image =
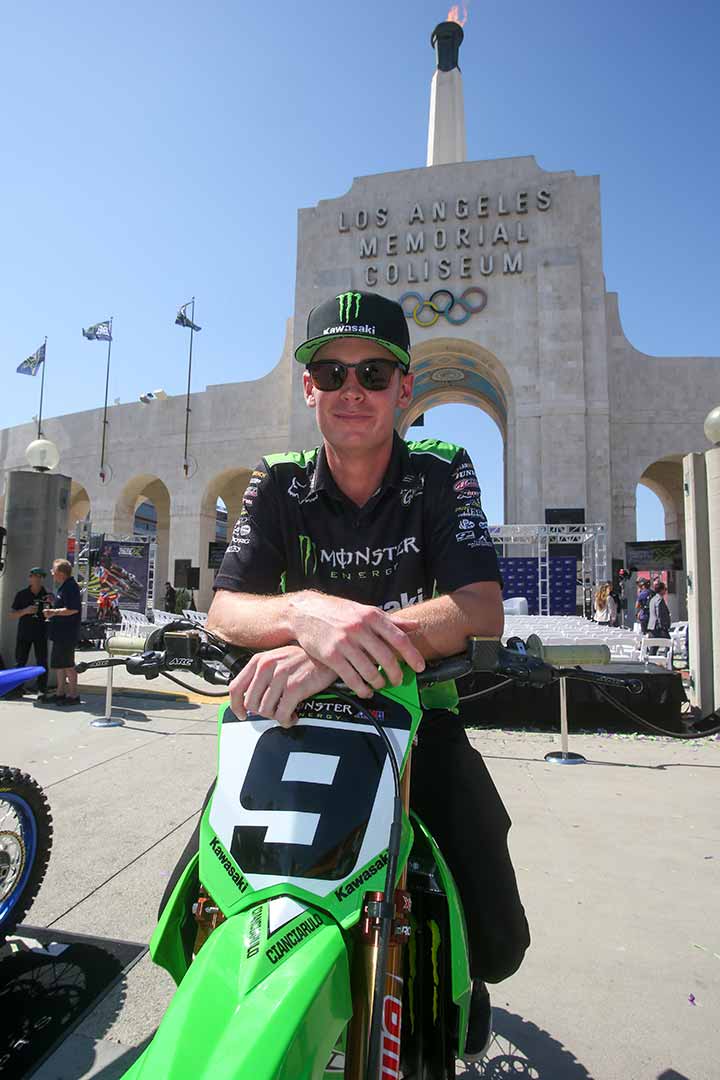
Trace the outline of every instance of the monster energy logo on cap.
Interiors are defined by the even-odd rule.
[[[402,306],[396,301],[375,293],[353,290],[349,290],[330,297],[313,308],[308,317],[307,328],[307,339],[296,348],[295,356],[298,361],[306,365],[311,362],[315,354],[330,338],[351,337],[371,339],[392,353],[405,370],[409,369],[410,361],[409,349],[410,343],[407,321]]]
[[[357,319],[359,315],[359,311],[361,296],[360,292],[346,292],[340,294],[336,297],[339,307],[339,320],[344,323],[350,322],[351,318]],[[354,300],[354,313],[352,313],[353,302]]]

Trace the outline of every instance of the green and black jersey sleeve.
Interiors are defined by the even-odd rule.
[[[269,596],[280,591],[286,564],[281,514],[278,507],[274,479],[263,458],[253,472],[244,495],[241,514],[234,526],[232,536],[214,583],[214,588]]]
[[[489,531],[486,516],[482,507],[480,489],[472,461],[464,449],[452,447],[455,452],[449,463],[437,461],[425,466],[427,479],[424,503],[424,525],[429,568],[439,593],[446,594],[464,586],[483,581],[501,581],[497,556]]]

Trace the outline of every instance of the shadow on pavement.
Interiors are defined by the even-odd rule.
[[[193,712],[204,707],[199,703],[165,697],[160,695],[144,696],[136,692],[125,694],[119,692],[113,695],[113,709],[125,713],[136,711],[142,715],[134,706],[142,705],[142,713],[151,712]],[[34,708],[52,711],[57,714],[83,711],[102,716],[105,711],[105,699],[101,694],[84,693],[80,687],[81,704],[77,706],[64,706],[60,707],[49,702],[36,701],[32,703]]]
[[[137,1059],[144,1051],[150,1042],[153,1036],[148,1036],[144,1041],[137,1046],[129,1049],[126,1052],[103,1068],[93,1074],[93,1080],[120,1080]]]
[[[68,939],[59,945],[49,940],[62,935],[30,927],[24,927],[9,939],[15,951],[4,950],[0,957],[0,1073],[8,1080],[24,1077],[34,1070],[42,1059],[57,1047],[104,997],[103,1024],[97,1028],[96,1037],[101,1037],[121,1010],[125,993],[125,961],[133,962],[143,947],[117,942],[107,942],[107,948],[101,948],[87,940],[72,940],[73,935],[64,935]],[[42,934],[43,942],[35,940]],[[80,1057],[88,1056],[81,1050]]]
[[[530,1022],[501,1008],[493,1007],[493,1040],[484,1060],[475,1064],[465,1064],[458,1061],[456,1076],[465,1080],[505,1080],[508,1076],[518,1080],[591,1080],[590,1075],[582,1064],[577,1061],[573,1054],[549,1034]]]

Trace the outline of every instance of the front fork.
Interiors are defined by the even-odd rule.
[[[347,1031],[344,1080],[369,1080],[367,1073],[370,1029],[374,1003],[374,991],[378,954],[380,920],[369,915],[368,905],[383,898],[382,892],[372,892],[365,895],[362,915],[354,945],[351,969],[351,988],[353,1012]],[[404,865],[395,892],[395,920],[388,950],[383,1003],[383,1038],[380,1076],[371,1080],[398,1080],[400,1067],[401,1032],[403,992],[403,948],[409,942],[410,928],[410,894],[405,890],[407,871]],[[409,749],[401,783],[401,794],[404,812],[408,814],[409,804],[412,750]]]

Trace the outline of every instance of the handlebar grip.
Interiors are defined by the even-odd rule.
[[[599,643],[587,644],[545,645],[538,636],[533,634],[528,637],[526,645],[527,653],[555,667],[592,666],[600,666],[609,664],[611,660],[611,654],[608,645]]]
[[[463,677],[473,670],[470,658],[465,655],[450,657],[435,663],[428,664],[425,669],[417,674],[417,687],[425,687],[438,682],[443,682]]]

